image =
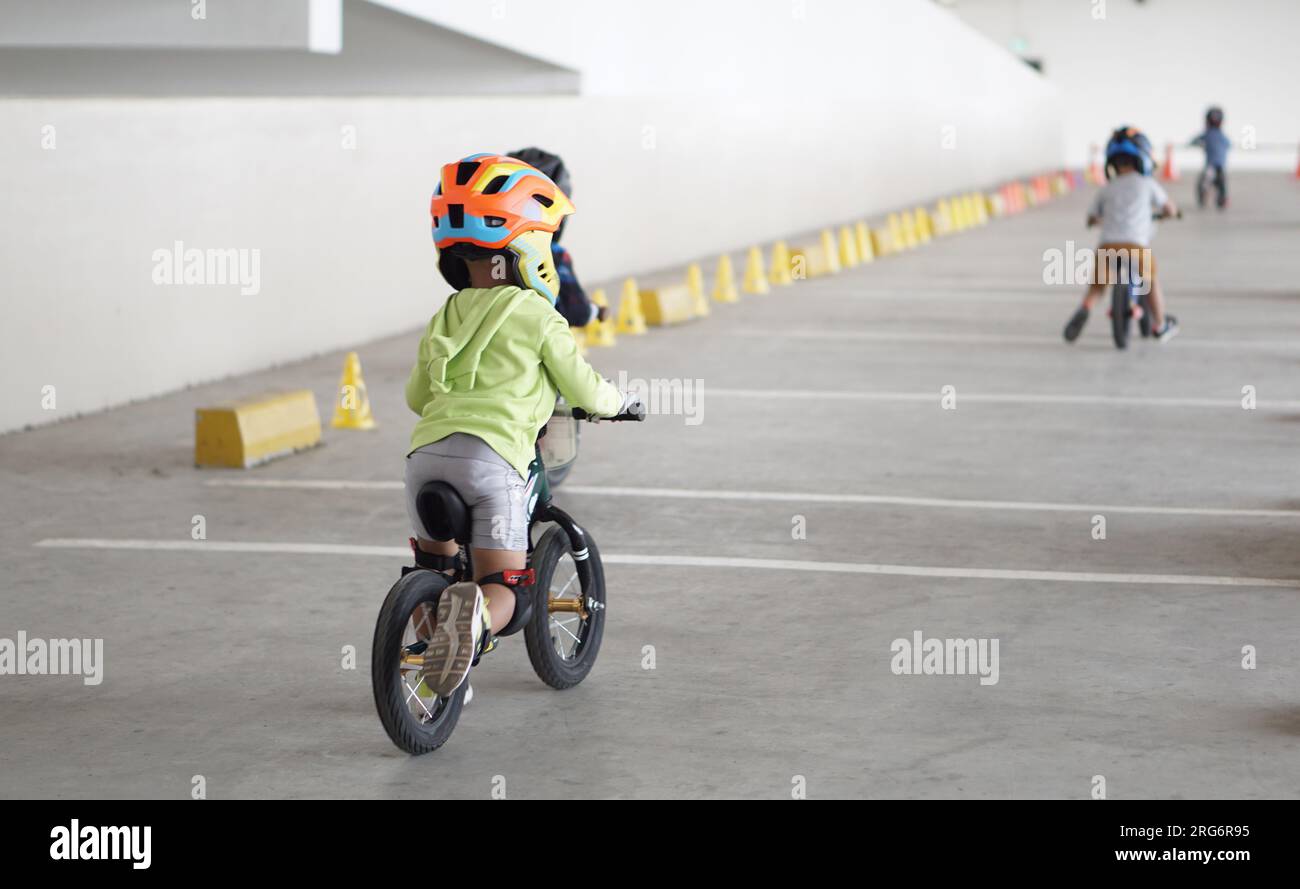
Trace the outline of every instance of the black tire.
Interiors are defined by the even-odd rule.
[[[556,648],[548,602],[551,595],[561,590],[552,588],[557,582],[562,587],[570,572],[565,570],[557,578],[557,569],[567,561],[576,575],[577,566],[568,537],[560,527],[552,526],[543,536],[534,551],[531,564],[536,574],[534,611],[525,629],[525,640],[530,661],[539,679],[555,689],[565,689],[578,685],[588,674],[594,665],[603,636],[605,616],[605,583],[599,551],[594,541],[587,536],[589,582],[579,591],[583,601],[590,603],[586,620],[575,614],[577,632],[573,634],[574,622],[568,620],[569,630],[578,640],[564,640],[574,646],[568,657]],[[564,599],[574,595],[574,590],[565,591]],[[580,574],[572,581],[581,584]]]
[[[1112,288],[1112,308],[1111,315],[1113,336],[1116,347],[1124,350],[1127,346],[1131,318],[1128,285],[1124,284],[1115,284]]]
[[[1149,338],[1152,334],[1151,315],[1148,297],[1143,296],[1138,300],[1143,312],[1139,320],[1139,327],[1140,333],[1143,338]]]
[[[468,682],[463,683],[450,697],[437,699],[431,717],[426,721],[415,716],[407,702],[409,692],[403,681],[400,666],[403,649],[403,636],[409,625],[411,615],[420,604],[429,603],[435,607],[439,597],[449,584],[449,579],[437,571],[417,570],[408,573],[393,586],[385,600],[377,621],[371,655],[372,688],[379,717],[389,737],[398,748],[412,755],[419,755],[438,749],[448,740],[459,718]]]

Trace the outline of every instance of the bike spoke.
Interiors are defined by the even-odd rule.
[[[552,619],[552,626],[561,630],[573,639],[575,643],[581,642],[581,639],[566,627],[557,619]]]
[[[554,598],[563,598],[565,593],[576,579],[578,578],[576,567],[573,574]],[[551,592],[555,592],[552,586]]]

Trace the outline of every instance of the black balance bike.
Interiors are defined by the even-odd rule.
[[[1139,263],[1126,251],[1120,253],[1113,278],[1111,306],[1108,312],[1111,321],[1114,344],[1119,349],[1127,349],[1132,320],[1138,320],[1140,335],[1144,338],[1152,336],[1151,313],[1147,298],[1150,292],[1150,285],[1141,278]],[[1152,217],[1158,220],[1171,218],[1182,219],[1180,211],[1172,215],[1158,214]]]
[[[511,625],[522,625],[529,659],[538,677],[555,690],[574,687],[590,673],[601,645],[605,617],[606,589],[600,554],[595,541],[568,513],[552,504],[545,460],[551,459],[565,475],[577,456],[577,421],[599,419],[561,403],[539,439],[529,531],[528,568],[535,578],[531,585],[515,587],[516,609],[522,617]],[[410,567],[388,593],[377,619],[371,655],[372,688],[379,717],[394,745],[414,756],[439,749],[451,736],[465,702],[468,679],[447,697],[435,697],[424,682],[425,667],[423,655],[431,638],[439,598],[450,584],[475,578],[468,542],[471,525],[470,510],[452,487],[444,482],[430,482],[417,493],[417,509],[426,528],[450,527],[461,548],[452,574]],[[644,420],[643,409],[607,419],[615,421]],[[534,528],[551,523],[534,545]]]

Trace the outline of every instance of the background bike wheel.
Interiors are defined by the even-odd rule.
[[[450,736],[460,715],[468,682],[463,683],[451,696],[443,698],[425,697],[416,693],[420,683],[420,669],[404,659],[430,630],[438,598],[449,584],[448,578],[438,572],[420,570],[407,573],[390,591],[382,607],[377,621],[371,656],[372,687],[379,718],[390,738],[397,747],[413,755],[428,753],[442,746]]]
[[[1113,338],[1117,348],[1124,349],[1127,345],[1130,322],[1130,313],[1128,287],[1123,284],[1115,284],[1112,289],[1112,308],[1111,315]]]
[[[526,648],[533,668],[542,681],[556,689],[569,688],[581,682],[592,669],[601,643],[605,616],[605,584],[599,551],[594,541],[588,536],[590,580],[583,588],[568,537],[561,528],[553,526],[545,533],[535,549],[531,563],[536,573],[536,598],[533,614],[525,629]],[[550,599],[562,603],[585,603],[587,614],[585,619],[577,611],[551,611]]]
[[[553,489],[561,485],[572,470],[575,461],[570,462],[554,468],[547,466],[545,470],[549,486]]]

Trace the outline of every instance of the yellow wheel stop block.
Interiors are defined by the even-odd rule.
[[[299,390],[196,410],[195,466],[247,468],[320,444],[321,422],[314,396],[310,390]]]
[[[646,324],[652,326],[663,326],[685,322],[696,318],[695,299],[688,284],[682,283],[662,287],[655,289],[644,289],[640,290],[641,308]]]

